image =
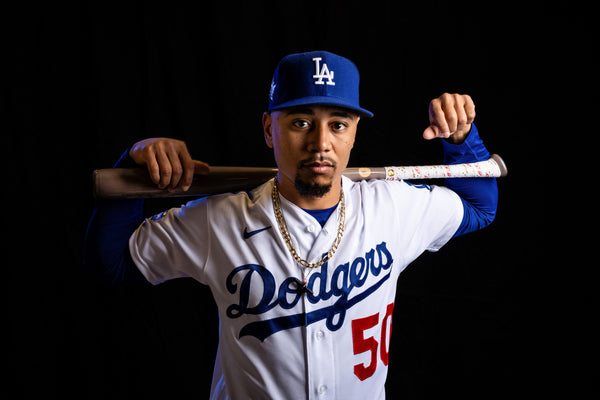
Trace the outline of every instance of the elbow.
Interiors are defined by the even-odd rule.
[[[113,287],[132,286],[151,286],[136,266],[132,259],[128,249],[120,255],[108,261],[105,257],[100,256],[96,257],[88,257],[84,258],[84,266],[93,281],[103,286]]]
[[[496,207],[494,207],[493,210],[478,210],[476,211],[478,215],[477,214],[476,220],[478,221],[478,225],[479,225],[478,229],[482,229],[490,225],[494,221],[496,214]]]
[[[477,207],[461,198],[463,205],[464,212],[462,222],[454,236],[455,237],[482,229],[490,225],[494,220],[496,216],[497,206],[497,201],[484,207],[481,206]]]
[[[454,236],[456,236],[482,229],[490,225],[495,220],[498,202],[498,188],[495,178],[488,179],[484,178],[463,178],[457,179],[447,180],[448,186],[458,194],[462,202],[464,211],[462,222]]]

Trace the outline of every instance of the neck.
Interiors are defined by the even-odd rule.
[[[279,176],[276,178],[278,181],[279,191],[282,196],[299,207],[304,209],[313,210],[325,209],[333,207],[339,203],[342,188],[341,185],[341,177],[334,180],[330,190],[323,197],[301,195],[296,188],[293,182],[287,181]]]

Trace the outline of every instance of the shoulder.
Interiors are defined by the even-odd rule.
[[[348,192],[358,194],[364,197],[383,195],[404,195],[409,196],[413,195],[420,196],[427,195],[434,191],[440,189],[444,190],[446,188],[420,183],[414,183],[403,180],[396,181],[378,180],[371,180],[353,181],[344,177],[343,184],[345,189],[347,187]]]
[[[362,181],[353,181],[344,177],[344,187],[353,200],[360,203],[364,206],[377,207],[392,207],[397,209],[412,210],[416,207],[421,208],[426,208],[435,204],[442,205],[449,202],[459,201],[458,196],[451,190],[443,186],[432,185],[421,183],[413,183],[405,180],[397,181],[376,180]]]
[[[234,193],[228,193],[213,195],[203,199],[211,209],[226,207],[234,207],[238,208],[242,206],[245,208],[250,208],[264,206],[265,202],[270,204],[271,198],[271,193],[273,186],[273,178],[265,183],[249,191],[242,191]]]

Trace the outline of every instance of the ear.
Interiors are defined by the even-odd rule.
[[[349,148],[353,149],[354,148],[355,140],[357,134],[358,128],[358,124],[360,121],[360,115],[357,115],[355,130],[354,135],[352,139],[351,147]]]
[[[263,131],[266,143],[269,148],[273,148],[272,131],[272,118],[270,114],[266,112],[264,112],[262,116]]]

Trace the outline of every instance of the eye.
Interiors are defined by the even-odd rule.
[[[310,123],[308,120],[302,119],[297,119],[292,122],[292,124],[293,126],[300,129],[305,129],[310,127]]]
[[[346,123],[339,121],[335,121],[337,122],[333,122],[331,126],[334,131],[341,131],[345,130],[348,126]]]

